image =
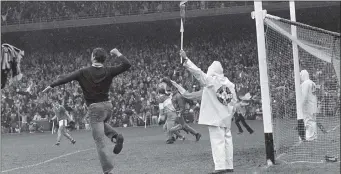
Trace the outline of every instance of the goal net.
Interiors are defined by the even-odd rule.
[[[326,155],[340,159],[340,34],[284,19],[267,14],[264,20],[267,56],[268,72],[273,129],[274,141],[276,155],[276,159],[288,163],[308,162],[317,163],[325,162]],[[315,83],[317,87],[315,92],[318,102],[316,117],[317,123],[317,139],[312,141],[300,141],[298,132],[297,121],[297,117],[295,83],[293,50],[293,43],[298,44],[298,51],[299,67],[300,71],[306,69],[309,73],[310,79]],[[296,26],[298,36],[294,37],[291,32],[291,26]]]

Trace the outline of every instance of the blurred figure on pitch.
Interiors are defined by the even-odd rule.
[[[247,130],[251,135],[254,132],[251,127],[247,124],[244,117],[246,116],[246,110],[245,106],[249,105],[247,104],[249,103],[244,102],[238,98],[238,102],[235,104],[234,109],[235,114],[234,112],[235,123],[238,128],[238,134],[242,134],[243,132],[243,130],[239,122],[241,122],[243,126],[247,129]],[[250,97],[246,99],[248,100],[252,97]]]
[[[69,115],[64,107],[60,102],[60,100],[56,100],[57,103],[53,103],[53,110],[55,114],[55,116],[51,119],[52,121],[57,120],[58,124],[57,140],[56,144],[55,145],[59,146],[63,134],[66,138],[68,138],[72,144],[75,144],[76,142],[73,138],[67,131],[67,127],[68,121],[71,121],[70,115]]]
[[[232,136],[230,128],[233,115],[234,105],[237,101],[237,98],[235,90],[235,86],[228,78],[224,76],[222,66],[219,61],[214,61],[209,67],[206,74],[193,63],[189,59],[184,51],[182,49],[179,54],[184,61],[183,65],[200,83],[203,88],[199,120],[198,124],[208,125],[213,159],[215,166],[215,170],[211,173],[215,174],[219,174],[233,172],[233,151]]]
[[[113,162],[106,148],[105,137],[106,136],[114,143],[116,144],[113,150],[114,155],[120,153],[123,147],[123,143],[124,139],[122,135],[117,133],[109,124],[108,122],[111,117],[111,113],[113,109],[113,105],[109,99],[109,90],[114,77],[128,70],[131,66],[130,61],[115,48],[110,51],[111,56],[115,56],[119,57],[121,65],[104,67],[104,63],[108,56],[106,52],[103,48],[95,48],[91,55],[91,61],[92,65],[75,71],[54,81],[51,85],[44,89],[44,93],[57,86],[65,84],[74,80],[78,81],[83,92],[85,101],[88,108],[87,117],[89,117],[93,138],[95,142],[100,162],[102,167],[102,171],[106,174],[114,174],[114,167]],[[115,138],[117,142],[113,142]]]
[[[310,80],[308,71],[303,69],[300,73],[301,81],[301,99],[300,103],[301,107],[301,112],[303,119],[304,124],[303,124],[299,122],[298,126],[298,130],[301,140],[306,141],[312,141],[317,139],[317,124],[316,120],[317,106],[316,85],[312,80]]]
[[[158,92],[159,96],[158,95],[159,111],[159,117],[158,121],[159,125],[164,124],[163,129],[166,133],[167,138],[166,143],[169,144],[173,144],[176,140],[176,138],[172,135],[176,135],[176,137],[182,140],[186,139],[185,138],[184,136],[180,134],[179,130],[173,130],[171,129],[175,127],[180,124],[177,122],[178,118],[178,116],[176,112],[176,110],[173,104],[173,99],[172,95],[166,92],[166,90],[167,84],[163,82],[159,84],[158,88]]]
[[[176,109],[178,114],[177,119],[178,124],[170,129],[170,132],[174,132],[178,131],[183,130],[188,133],[191,133],[196,139],[196,141],[199,141],[201,137],[201,134],[187,124],[184,118],[184,113],[186,109],[186,103],[190,102],[192,101],[185,98],[185,97],[181,95],[181,94],[172,84],[171,80],[168,78],[164,78],[163,77],[162,82],[165,85],[163,86],[165,89],[167,91],[165,92],[170,94],[172,103],[173,105]]]

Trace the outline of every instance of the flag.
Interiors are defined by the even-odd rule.
[[[1,53],[1,88],[2,90],[5,86],[8,79],[7,79],[9,74],[11,74],[12,80],[19,80],[22,78],[21,69],[21,59],[22,59],[24,55],[24,51],[21,50],[9,44],[2,44]]]
[[[180,4],[180,16],[183,23],[185,22],[185,3],[188,1],[181,1]]]

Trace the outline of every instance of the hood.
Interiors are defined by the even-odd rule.
[[[207,74],[209,76],[211,76],[224,77],[223,70],[221,63],[219,61],[215,61],[208,67]]]
[[[221,84],[226,86],[230,88],[234,88],[234,84],[231,83],[228,78],[224,76],[223,72],[223,68],[220,62],[218,61],[214,61],[209,67],[206,74],[209,76],[210,76],[218,80]]]
[[[306,82],[304,81],[309,80],[309,75],[308,71],[304,70],[303,69],[300,73],[300,78],[302,82]]]

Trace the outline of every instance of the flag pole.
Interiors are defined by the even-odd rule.
[[[184,30],[183,25],[183,21],[181,18],[181,26],[180,30],[181,34],[181,50],[183,50],[183,36]],[[181,58],[181,64],[183,61],[181,56]]]
[[[181,38],[181,50],[183,50],[183,38],[184,28],[183,21],[184,23],[183,19],[185,18],[185,3],[188,1],[181,1],[180,4],[180,10],[181,24],[180,28]],[[182,56],[181,58],[180,56],[181,63],[182,65],[183,61]]]

